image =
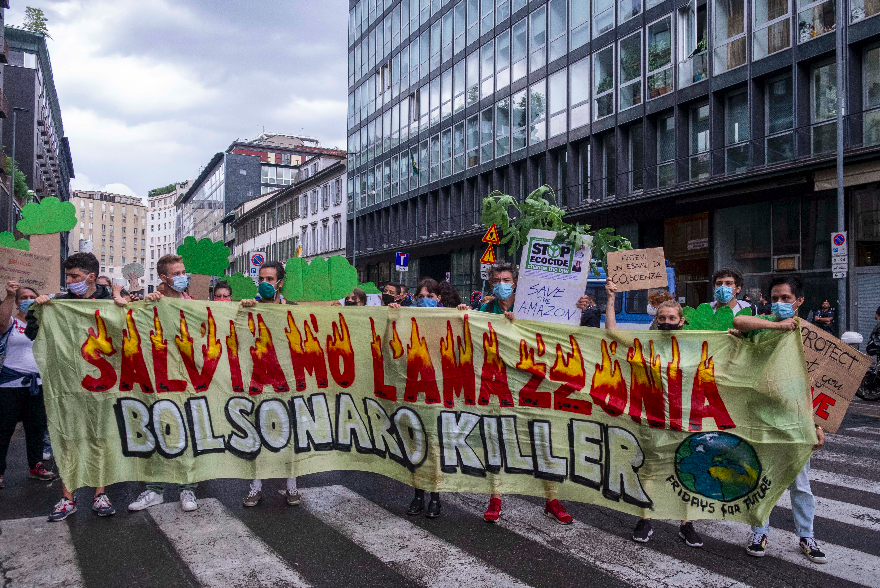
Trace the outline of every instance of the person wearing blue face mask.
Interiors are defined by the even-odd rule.
[[[771,305],[773,317],[736,316],[732,324],[735,330],[747,337],[761,330],[768,329],[792,331],[798,329],[797,313],[804,300],[803,283],[798,277],[792,275],[775,277],[771,284]],[[799,545],[805,556],[814,563],[826,563],[827,559],[814,538],[813,525],[815,509],[815,502],[811,490],[809,477],[810,465],[809,460],[789,488],[792,514],[796,533],[800,537]],[[749,556],[764,557],[768,542],[769,520],[761,526],[752,527],[752,536],[746,549]],[[826,440],[823,428],[816,426],[817,443],[813,448],[814,452],[821,448]],[[812,391],[808,388],[805,392],[812,404]]]
[[[714,288],[713,293],[713,300],[710,305],[714,311],[724,305],[730,306],[734,316],[743,309],[752,308],[752,305],[748,302],[737,299],[743,287],[743,277],[741,272],[734,268],[722,268],[715,272],[711,279],[711,284]],[[757,310],[753,308],[753,316]]]

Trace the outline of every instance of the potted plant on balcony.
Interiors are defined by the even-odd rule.
[[[693,56],[692,57],[694,66],[693,67],[693,79],[695,83],[701,81],[707,77],[706,64],[705,60],[701,57],[697,60],[699,56],[707,51],[707,39],[705,36],[699,40]]]
[[[607,91],[612,89],[613,85],[613,79],[611,75],[606,75],[600,82],[596,89],[597,94],[601,94]]]

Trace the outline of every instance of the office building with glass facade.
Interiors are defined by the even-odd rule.
[[[689,306],[709,300],[708,277],[720,266],[738,266],[746,274],[746,290],[755,300],[776,273],[796,272],[806,280],[809,307],[837,297],[831,269],[830,233],[837,228],[835,182],[837,87],[845,88],[846,223],[850,236],[850,326],[864,332],[880,300],[880,44],[880,1],[847,0],[846,21],[838,24],[834,0],[350,0],[348,130],[349,255],[354,254],[363,280],[391,280],[395,251],[410,252],[409,282],[426,275],[442,280],[446,273],[463,294],[480,287],[481,199],[496,189],[522,199],[540,185],[549,184],[571,219],[601,227],[612,226],[639,247],[663,246],[677,274],[676,292]],[[834,66],[837,28],[846,36],[845,71]]]

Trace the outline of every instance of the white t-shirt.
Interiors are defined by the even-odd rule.
[[[732,308],[734,316],[739,312],[744,309],[752,308],[748,302],[741,300],[736,300],[736,306]],[[720,303],[716,301],[714,301],[709,304],[715,312],[716,311]],[[724,305],[728,305],[725,302]]]
[[[33,341],[26,337],[25,332],[26,323],[17,319],[13,319],[14,323],[7,344],[7,349],[4,364],[7,368],[23,373],[38,373],[38,368],[32,351]],[[23,383],[23,379],[18,379],[6,383],[0,384],[0,387],[27,387]],[[38,377],[37,383],[42,383]]]

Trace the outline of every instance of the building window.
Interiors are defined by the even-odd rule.
[[[603,198],[610,198],[614,196],[616,185],[616,144],[614,130],[602,136],[598,141],[601,151],[600,155],[601,159],[600,163],[602,176],[601,180],[601,186]]]
[[[429,140],[423,140],[419,146],[419,158],[420,162],[419,167],[419,186],[426,186],[429,182]]]
[[[850,2],[851,18],[851,22],[856,22],[865,18],[877,15],[880,11],[880,3],[875,0],[853,0]]]
[[[614,0],[593,0],[593,38],[597,37],[603,33],[610,30],[614,27],[614,12],[615,4]]]
[[[648,99],[659,97],[673,91],[672,44],[672,32],[671,15],[659,20],[648,26],[647,51],[647,79]]]
[[[512,139],[511,152],[514,152],[525,147],[527,140],[527,106],[528,99],[526,89],[512,96],[511,103],[511,125]]]
[[[501,32],[495,40],[495,58],[496,82],[497,92],[509,86],[510,74],[510,29]]]
[[[548,4],[549,16],[548,20],[549,44],[549,57],[548,62],[552,62],[566,54],[567,50],[567,33],[568,29],[567,16],[567,0],[551,0]]]
[[[835,30],[836,16],[836,0],[821,0],[814,2],[807,0],[798,0],[798,42],[802,43]]]
[[[530,87],[529,108],[529,144],[532,145],[546,140],[546,112],[547,106],[546,97],[546,80],[542,80]]]
[[[467,56],[466,100],[466,104],[469,106],[478,102],[480,97],[479,84],[479,51],[474,51]]]
[[[440,179],[440,134],[435,134],[430,140],[430,181],[433,182]]]
[[[453,50],[453,12],[450,10],[443,15],[441,28],[442,39],[441,62],[444,63],[452,58]]]
[[[382,176],[383,185],[382,200],[387,202],[391,196],[391,164],[390,160],[386,160],[382,167],[383,171]]]
[[[452,115],[453,71],[452,69],[448,69],[442,73],[441,80],[441,120],[445,120]]]
[[[716,75],[745,64],[746,60],[745,16],[746,8],[745,0],[724,0],[715,2],[714,25],[715,36],[714,65]]]
[[[683,88],[706,79],[708,75],[707,26],[707,5],[706,0],[691,0],[687,5],[679,9],[678,16],[678,58],[679,88]]]
[[[481,0],[482,7],[481,8],[481,34],[489,33],[495,27],[494,12],[494,8],[495,0]]]
[[[429,126],[434,126],[440,122],[440,87],[441,77],[436,77],[430,81],[430,121]]]
[[[512,39],[511,60],[513,64],[512,69],[512,83],[521,79],[526,75],[527,71],[528,40],[527,25],[526,19],[523,19],[512,26]]]
[[[529,20],[529,73],[534,72],[546,65],[546,48],[547,30],[546,7],[541,7],[531,13]]]
[[[574,129],[588,124],[590,119],[589,113],[590,69],[590,58],[586,57],[570,65],[569,69],[570,89],[570,129]]]
[[[754,0],[753,60],[757,60],[790,47],[790,0]]]
[[[768,81],[765,86],[765,160],[767,164],[777,163],[794,159],[793,108],[793,85],[791,76],[784,76]]]
[[[866,49],[863,56],[863,93],[864,115],[864,145],[874,145],[880,143],[880,45],[876,45],[871,48]]]
[[[620,90],[619,107],[621,111],[641,103],[641,33],[638,32],[620,41],[619,57],[620,61]]]
[[[593,59],[594,102],[595,106],[594,120],[598,120],[614,113],[614,45],[609,46],[594,54]]]
[[[811,70],[811,86],[810,91],[811,113],[811,133],[812,153],[817,154],[832,151],[836,148],[836,127],[837,105],[836,80],[836,67],[833,62],[815,66]]]
[[[628,140],[628,152],[629,164],[628,168],[629,174],[629,189],[630,193],[641,191],[644,187],[644,157],[643,134],[643,124],[637,123],[628,128],[627,136]]]
[[[490,107],[482,111],[480,115],[480,155],[481,163],[490,162],[494,157],[493,143],[494,139],[494,135],[493,112],[494,108]]]
[[[466,7],[465,0],[460,0],[455,6],[453,10],[453,18],[454,40],[453,54],[457,54],[465,48],[466,29],[465,25],[466,19]]]
[[[431,70],[435,70],[440,67],[441,59],[441,31],[442,21],[437,19],[430,28],[430,66]]]
[[[482,73],[481,80],[481,87],[480,98],[486,98],[494,94],[494,41],[490,41],[482,46],[480,53]]]
[[[476,115],[467,119],[466,123],[467,129],[467,168],[476,167],[479,163],[479,117]]]
[[[447,129],[441,133],[440,146],[441,174],[441,178],[445,178],[450,176],[452,172],[452,129]]]
[[[458,173],[465,170],[465,122],[460,122],[453,127],[452,144],[453,142],[453,173]]]
[[[510,98],[504,98],[496,104],[495,124],[496,144],[496,156],[501,157],[510,154]]]
[[[689,156],[690,180],[700,180],[710,177],[710,159],[709,155],[710,141],[709,103],[707,102],[690,107],[689,116]]]
[[[619,8],[619,23],[623,23],[640,14],[642,9],[641,0],[618,0]]]
[[[676,152],[675,121],[674,113],[670,113],[665,115],[660,116],[657,121],[657,182],[659,188],[668,187],[674,185],[676,176],[675,167]]]
[[[549,104],[549,136],[552,137],[562,134],[567,130],[566,110],[567,96],[567,71],[564,69],[555,73],[548,78]]]
[[[747,170],[749,166],[749,142],[750,137],[749,122],[748,94],[746,90],[742,90],[727,95],[725,99],[725,170],[727,174],[741,173]]]

